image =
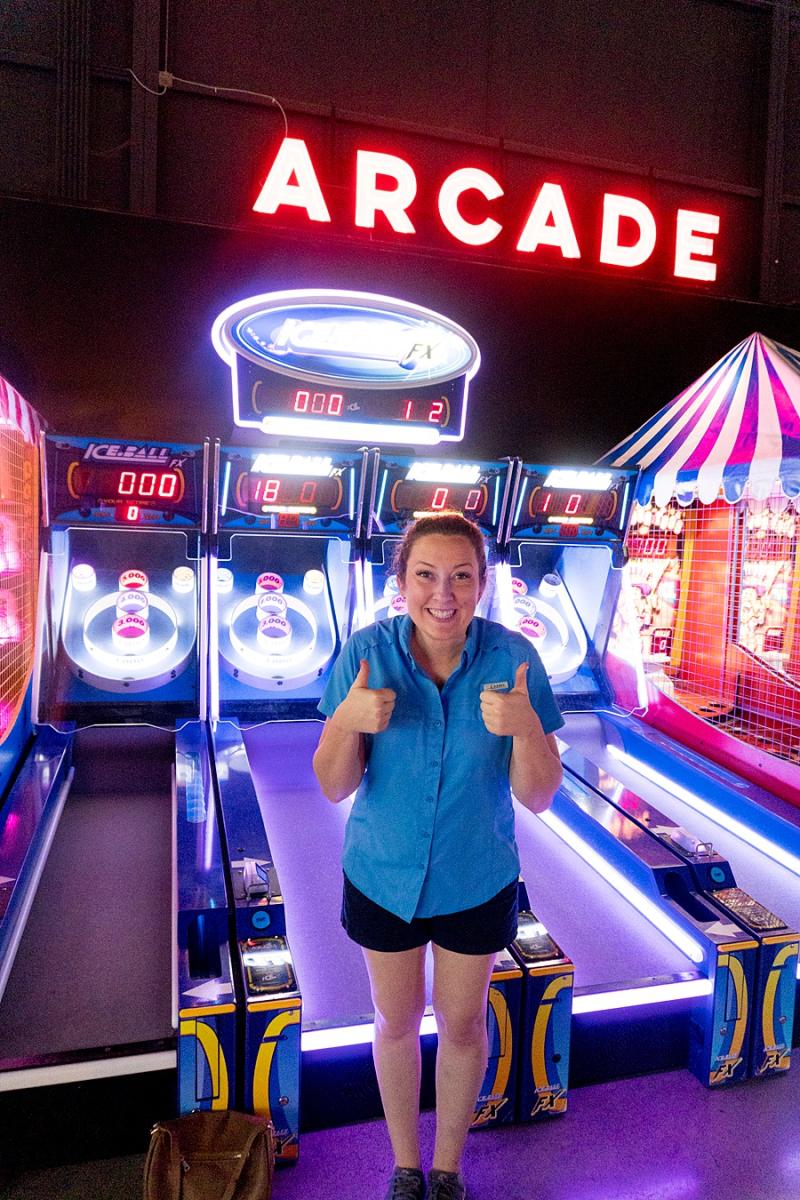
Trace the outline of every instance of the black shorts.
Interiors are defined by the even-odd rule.
[[[406,922],[366,897],[345,875],[341,915],[341,922],[349,937],[364,948],[384,952],[398,952],[416,948],[432,942],[444,949],[461,954],[478,955],[497,953],[512,942],[517,934],[518,910],[518,887],[516,879],[489,900],[477,906],[447,915],[415,918]]]

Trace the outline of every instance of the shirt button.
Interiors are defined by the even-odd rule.
[[[426,802],[429,803],[434,803],[434,797],[432,796],[427,796],[426,798]]]
[[[433,724],[435,728],[441,728],[443,723],[441,720],[435,720]]]

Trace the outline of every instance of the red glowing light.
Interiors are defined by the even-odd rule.
[[[465,501],[464,510],[467,512],[475,512],[479,507],[481,499],[481,489],[476,488],[470,490]]]
[[[582,503],[583,498],[582,494],[574,493],[569,496],[565,509],[565,515],[576,515]]]
[[[337,393],[314,392],[313,394],[306,390],[301,389],[296,392],[293,404],[293,411],[303,413],[310,412],[317,415],[340,416],[343,409],[343,394]]]
[[[414,238],[418,231],[411,214],[423,205],[414,167],[400,155],[358,148],[356,152],[355,191],[351,220],[357,228],[375,229],[379,215],[394,233]],[[638,198],[608,192],[602,194],[602,214],[597,224],[599,236],[590,249],[597,264],[631,269],[641,267],[652,258],[658,240],[665,238],[664,219],[657,220],[651,208]],[[257,212],[275,216],[282,208],[303,212],[310,222],[333,223],[308,146],[303,139],[285,137],[278,149],[253,208]],[[543,180],[528,202],[527,215],[514,245],[517,252],[528,256],[550,246],[566,260],[581,260],[590,251],[579,243],[572,212],[574,202],[559,182]],[[492,174],[479,168],[458,166],[446,176],[437,193],[437,215],[443,231],[456,242],[468,246],[486,245],[497,240],[505,227],[492,217],[469,221],[459,208],[463,196],[476,191],[490,206],[504,200],[504,187]],[[673,277],[709,282],[716,280],[715,237],[720,231],[719,214],[676,208],[673,212],[671,236],[674,244]]]
[[[434,492],[431,506],[434,511],[440,511],[445,507],[449,493],[449,488],[445,487],[437,487]]]
[[[117,489],[118,496],[134,496],[138,499],[150,499],[156,497],[163,499],[174,499],[178,489],[178,475],[174,472],[166,472],[162,474],[157,474],[153,472],[139,472],[131,470],[120,471]]]

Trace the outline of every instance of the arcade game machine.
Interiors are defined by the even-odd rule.
[[[641,469],[628,539],[629,572],[644,651],[646,722],[757,786],[752,794],[758,803],[770,803],[758,788],[797,805],[796,768],[800,751],[800,515],[800,415],[800,353],[755,333],[737,345],[653,417],[604,456],[598,465]]]
[[[27,755],[32,737],[30,684],[35,652],[37,580],[39,563],[39,417],[8,381],[0,378],[0,802],[0,1000],[4,992],[57,819],[61,786],[65,772],[65,757],[56,745],[38,761]]]
[[[676,822],[638,820],[645,806],[635,807],[633,791],[627,793],[613,774],[616,765],[601,740],[612,695],[603,664],[618,606],[623,561],[622,544],[635,476],[632,472],[587,470],[521,465],[514,503],[508,555],[513,612],[511,623],[539,649],[567,725],[559,735],[567,775],[551,809],[538,822],[521,812],[518,830],[523,867],[540,856],[541,824],[556,833],[588,862],[610,877],[616,872],[622,895],[648,897],[662,913],[652,910],[652,920],[663,928],[663,917],[687,930],[702,954],[693,958],[706,974],[711,993],[691,1013],[690,1065],[701,1080],[712,1086],[746,1076],[755,1058],[762,1067],[765,1054],[752,1050],[754,1023],[747,1013],[758,1012],[775,958],[779,960],[784,979],[782,1017],[788,1006],[786,981],[796,965],[797,937],[782,921],[758,932],[758,919],[773,916],[750,899],[752,923],[710,899],[704,890],[716,877],[717,900],[735,889],[730,865],[716,858],[711,874],[693,871],[689,855],[681,857]],[[567,928],[576,910],[548,909],[552,899],[544,893],[536,901],[558,938],[575,938],[581,948],[581,931]],[[576,951],[576,1012],[592,986],[591,973],[598,969],[596,948],[585,947],[585,956]],[[725,1040],[735,1024],[739,1028],[731,1043]],[[786,1042],[779,1045],[785,1066]],[[669,824],[676,840],[666,835]]]
[[[235,1008],[228,942],[228,911],[205,731],[205,522],[208,448],[49,436],[41,442],[46,482],[40,585],[39,654],[34,682],[34,710],[39,729],[27,761],[50,761],[59,779],[59,819],[0,1009],[2,1090],[144,1072],[178,1069],[179,1108],[227,1107],[235,1088]]]
[[[328,979],[338,908],[333,894],[339,881],[338,859],[325,839],[338,840],[341,813],[320,795],[310,766],[320,731],[317,702],[354,617],[358,582],[357,537],[360,528],[366,454],[361,451],[291,453],[223,447],[219,456],[212,600],[212,698],[214,756],[232,875],[246,1017],[243,1078],[245,1107],[271,1118],[276,1129],[279,1159],[290,1162],[298,1153],[301,1006],[319,1004],[319,976],[341,1006],[353,975],[360,983],[361,957],[336,951],[335,979]],[[358,1014],[366,1001],[356,988]]]

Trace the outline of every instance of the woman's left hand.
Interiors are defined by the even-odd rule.
[[[482,691],[481,696],[481,710],[484,723],[488,731],[497,736],[526,737],[535,732],[540,720],[531,705],[527,688],[526,678],[529,663],[523,663],[517,668],[513,690],[506,692]]]

